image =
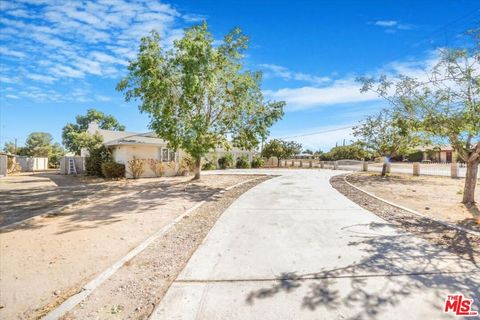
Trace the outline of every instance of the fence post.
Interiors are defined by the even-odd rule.
[[[363,160],[362,167],[362,171],[366,171],[364,172],[368,171],[368,162],[364,161]]]
[[[300,160],[300,167],[303,167],[303,160]]]
[[[338,168],[338,161],[334,161],[334,168],[332,169],[337,170]]]
[[[415,176],[419,176],[420,174],[420,164],[419,162],[415,162],[414,164],[413,162],[413,175]]]
[[[291,166],[294,167],[295,167],[295,162],[293,159],[291,162]]]
[[[454,162],[453,162],[451,164],[451,178],[458,178],[458,174],[459,168],[458,163]]]
[[[313,162],[311,159],[309,162],[309,167],[312,168],[313,166]]]
[[[324,161],[320,161],[320,168],[323,169],[324,167]]]

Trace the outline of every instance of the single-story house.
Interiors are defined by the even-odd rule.
[[[418,151],[421,151],[423,155],[422,161],[429,161],[443,163],[451,163],[457,161],[457,154],[451,145],[439,145],[437,146],[425,146],[418,148]]]
[[[168,142],[160,138],[153,132],[141,133],[121,131],[116,131],[100,129],[97,123],[92,122],[86,131],[91,134],[98,134],[102,136],[104,145],[110,150],[114,161],[126,165],[126,177],[131,179],[132,175],[128,167],[128,161],[135,159],[151,159],[160,161],[171,164],[170,168],[166,170],[165,175],[176,175],[179,169],[181,160],[185,153],[181,150],[173,150],[168,148]],[[217,160],[222,157],[227,153],[232,153],[235,159],[245,154],[252,161],[255,152],[242,150],[237,148],[233,148],[229,151],[219,148],[207,154],[205,158],[209,160],[215,159]],[[142,177],[154,177],[155,174],[146,163]],[[88,150],[81,150],[81,156],[88,156]]]

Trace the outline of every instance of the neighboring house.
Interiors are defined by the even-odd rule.
[[[104,130],[99,128],[98,124],[92,122],[86,132],[93,134],[98,134],[102,136],[104,145],[110,150],[114,161],[126,165],[126,177],[131,178],[132,176],[128,168],[128,161],[135,159],[152,159],[161,161],[167,163],[175,164],[164,173],[167,175],[175,175],[178,171],[180,162],[185,153],[180,150],[172,150],[168,148],[168,142],[158,137],[154,132],[140,133],[121,131]],[[237,158],[246,154],[251,162],[255,153],[235,148],[229,151],[219,148],[206,155],[206,158],[211,161],[214,159],[217,160],[222,157],[227,153],[231,153]],[[150,169],[147,163],[142,177],[155,177],[154,172]],[[88,150],[81,150],[81,156],[88,156]]]
[[[452,146],[448,145],[440,145],[438,146],[425,146],[418,148],[418,152],[419,151],[423,153],[423,157],[422,161],[428,161],[444,163],[451,163],[457,161],[457,155],[455,151]]]

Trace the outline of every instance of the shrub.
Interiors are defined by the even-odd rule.
[[[217,168],[214,162],[210,161],[208,161],[203,165],[202,170],[213,170],[217,169]]]
[[[134,179],[138,179],[142,174],[144,171],[144,166],[145,160],[143,159],[138,159],[134,157],[132,160],[128,161],[128,167],[132,176]]]
[[[20,164],[16,162],[16,161],[15,157],[7,156],[7,173],[12,173],[19,172],[21,169]]]
[[[193,172],[195,168],[195,162],[193,158],[189,155],[188,154],[184,154],[182,157],[179,168],[178,173],[178,174],[183,175],[187,174],[185,173]]]
[[[111,154],[105,146],[101,145],[100,147],[89,149],[89,155],[86,159],[85,167],[87,176],[88,175],[102,177],[104,177],[102,170],[102,163],[112,161]]]
[[[165,170],[165,167],[161,160],[153,159],[149,159],[146,161],[148,161],[150,169],[153,171],[156,177],[160,177],[164,174]]]
[[[218,162],[219,166],[221,169],[225,169],[234,167],[234,159],[233,154],[229,153],[219,159]]]
[[[237,159],[236,167],[239,168],[250,168],[250,164],[246,155],[243,155]]]
[[[264,161],[263,158],[262,158],[258,156],[254,156],[252,160],[251,167],[254,168],[258,168],[263,166],[264,165]]]
[[[102,172],[105,178],[110,179],[117,179],[124,178],[125,176],[125,166],[124,164],[120,164],[113,161],[109,161],[102,164]]]

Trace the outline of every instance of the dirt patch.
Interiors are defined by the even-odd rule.
[[[247,190],[272,177],[263,177],[225,192],[222,196],[212,199],[191,213],[178,223],[166,234],[157,240],[138,256],[131,260],[108,280],[93,292],[87,299],[66,315],[63,319],[146,319],[161,300],[169,287],[186,264],[191,256],[220,216],[228,207],[234,201]]]
[[[104,192],[101,197],[94,198],[87,202],[82,202],[61,214],[49,217],[37,217],[0,231],[0,318],[6,319],[19,318],[35,318],[45,313],[89,281],[97,274],[122,257],[141,242],[197,203],[227,187],[252,178],[252,175],[205,175],[201,181],[192,182],[190,177],[177,177],[134,181],[118,185],[112,193]]]
[[[480,231],[480,224],[476,223],[480,217],[480,213],[477,207],[468,208],[461,203],[463,192],[464,179],[454,179],[447,177],[424,176],[416,177],[405,175],[391,175],[383,178],[377,174],[364,173],[351,175],[347,177],[347,181],[368,192],[399,205],[403,206],[421,213],[429,217],[479,231]],[[480,187],[476,187],[476,198],[480,200]]]
[[[348,185],[344,180],[345,175],[331,177],[330,181],[331,185],[345,196],[359,205],[382,218],[388,222],[397,226],[405,231],[413,234],[458,255],[463,258],[472,262],[476,265],[480,265],[480,236],[476,236],[444,225],[427,218],[423,218],[374,198]]]

